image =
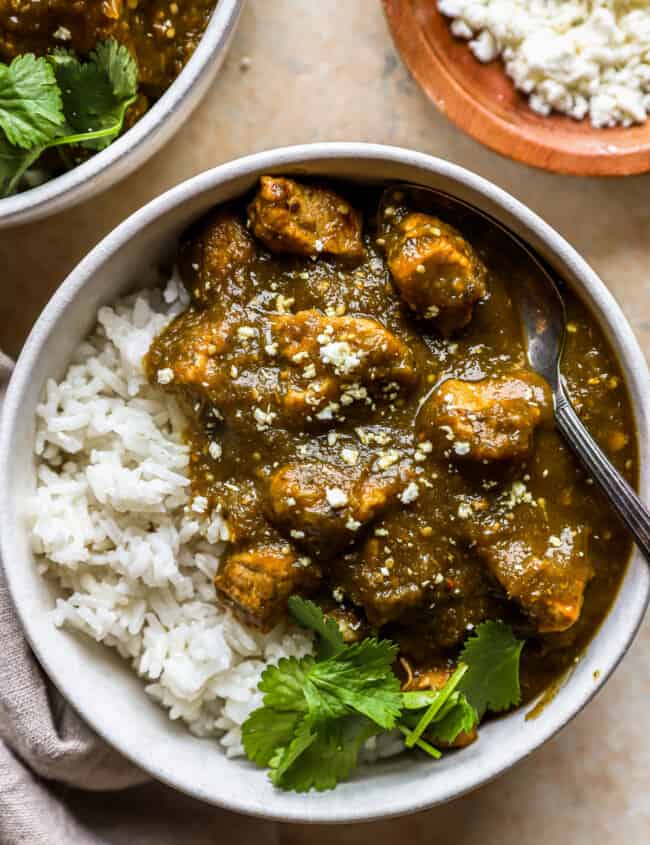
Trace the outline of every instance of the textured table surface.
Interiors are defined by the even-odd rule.
[[[613,180],[579,179],[549,175],[503,160],[461,134],[432,108],[409,77],[392,46],[378,0],[249,0],[227,64],[203,104],[173,141],[135,175],[91,202],[44,222],[0,232],[0,348],[16,355],[40,309],[74,264],[115,224],[161,191],[206,168],[250,152],[293,143],[330,140],[360,140],[400,145],[447,158],[486,176],[530,206],[573,243],[608,284],[625,311],[647,355],[650,351],[650,176]],[[278,827],[278,841],[292,845],[329,843],[333,835],[341,843],[453,843],[457,845],[591,845],[644,845],[650,841],[650,803],[647,798],[650,752],[648,728],[650,624],[646,624],[631,651],[603,693],[555,739],[498,781],[450,805],[408,818],[345,828]],[[223,841],[223,817],[214,821],[215,841]],[[109,831],[110,817],[101,823]]]

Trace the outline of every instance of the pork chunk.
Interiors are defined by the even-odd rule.
[[[173,392],[185,392],[212,400],[228,393],[228,382],[227,373],[220,362],[231,346],[230,336],[231,329],[227,322],[213,321],[207,312],[200,312],[189,310],[175,319],[152,343],[145,362],[148,377],[151,382]]]
[[[199,311],[191,309],[171,323],[154,342],[147,357],[147,370],[150,380],[175,393],[185,393],[213,404],[225,415],[237,412],[242,425],[249,423],[260,430],[272,424],[292,429],[335,420],[339,411],[349,412],[352,404],[371,407],[373,399],[392,398],[401,388],[413,386],[418,380],[412,353],[399,339],[374,320],[350,317],[326,317],[314,310],[252,318],[232,305],[222,319],[211,310]],[[242,415],[241,408],[251,409]]]
[[[397,464],[384,474],[347,472],[335,466],[321,463],[286,464],[271,477],[269,488],[269,517],[275,526],[281,529],[298,546],[322,559],[330,558],[356,539],[361,528],[381,514],[395,502],[408,483],[409,471]]]
[[[447,336],[462,328],[470,322],[475,304],[487,294],[485,267],[470,245],[453,227],[434,217],[412,211],[390,223],[386,240],[388,266],[396,286],[406,303],[422,317],[432,321],[443,335]]]
[[[232,301],[240,301],[245,294],[238,283],[243,272],[255,256],[255,245],[246,228],[233,212],[226,208],[221,208],[202,219],[185,234],[179,247],[179,269],[184,283],[195,302],[201,307],[209,306],[226,298]]]
[[[292,368],[293,374],[284,397],[285,411],[304,420],[305,415],[310,414],[322,420],[331,419],[340,408],[356,401],[369,401],[369,393],[386,392],[413,387],[417,381],[414,357],[404,343],[375,320],[353,316],[327,317],[313,309],[291,314],[273,316],[272,321],[274,336],[278,344],[278,353]]]
[[[287,599],[296,592],[310,592],[318,585],[319,573],[314,566],[285,545],[268,545],[231,554],[222,566],[215,579],[216,588],[222,600],[233,607],[237,615],[245,622],[269,631],[287,612]]]
[[[471,522],[469,529],[477,554],[482,558],[510,598],[515,600],[541,633],[560,632],[569,628],[578,620],[582,607],[585,587],[593,574],[587,552],[587,532],[583,527],[558,529],[555,534],[548,526],[541,508],[532,503],[520,504],[510,508],[509,503],[499,509],[490,511]]]
[[[440,451],[450,450],[456,458],[476,460],[507,460],[525,457],[530,451],[535,429],[551,417],[551,396],[548,384],[533,372],[521,372],[505,377],[468,381],[457,379],[446,380],[437,388],[421,409],[418,420],[418,431],[421,440],[432,440]]]
[[[312,256],[326,254],[355,260],[363,257],[364,249],[361,237],[362,218],[359,212],[351,207],[342,197],[328,189],[300,184],[290,179],[279,177],[265,176],[260,179],[259,189],[248,210],[253,232],[258,239],[273,252]]]

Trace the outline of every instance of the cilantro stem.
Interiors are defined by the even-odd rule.
[[[407,736],[405,743],[406,747],[411,748],[419,742],[422,735],[429,725],[435,718],[456,688],[468,668],[467,665],[461,663],[441,690],[436,698],[422,716],[417,725]]]
[[[126,111],[130,105],[136,101],[137,97],[133,96],[122,104],[120,118],[111,126],[97,130],[69,135],[54,139],[45,145],[43,149],[64,145],[71,145],[93,140],[100,139],[118,133],[121,129]]]
[[[415,741],[414,745],[424,751],[435,759],[440,759],[443,753],[431,745],[421,738]],[[400,731],[408,738],[412,732],[408,728],[402,725],[398,725]]]

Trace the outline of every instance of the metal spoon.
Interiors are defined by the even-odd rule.
[[[434,197],[437,213],[444,217],[450,214],[461,222],[473,219],[486,221],[503,235],[518,253],[517,265],[521,268],[521,283],[514,286],[523,325],[527,356],[531,367],[549,383],[554,397],[554,414],[557,427],[587,471],[600,487],[612,506],[631,533],[644,556],[650,563],[650,512],[633,489],[613,465],[580,420],[569,398],[565,381],[561,373],[561,364],[566,331],[566,314],[564,302],[556,283],[543,264],[521,239],[488,214],[444,192],[409,184],[399,184],[386,189],[380,204],[380,210],[388,205],[409,205],[424,210]],[[408,201],[400,197],[400,193],[408,197]],[[447,216],[450,223],[456,222]]]

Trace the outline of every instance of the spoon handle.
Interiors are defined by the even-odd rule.
[[[586,469],[603,491],[624,523],[633,535],[638,546],[650,563],[650,513],[634,490],[612,464],[580,420],[560,383],[556,395],[555,419],[559,429]]]

